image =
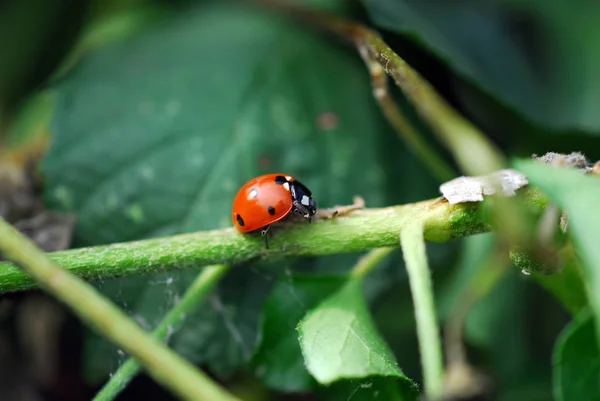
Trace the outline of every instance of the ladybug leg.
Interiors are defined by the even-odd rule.
[[[265,245],[268,250],[269,247],[268,235],[269,233],[270,225],[266,225],[261,231],[261,235],[265,238]]]
[[[309,224],[312,218],[312,217],[307,208],[296,200],[293,203],[294,208],[294,213],[303,217],[309,220]]]

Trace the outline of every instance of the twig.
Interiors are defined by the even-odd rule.
[[[228,270],[230,266],[224,265],[206,266],[186,291],[181,300],[165,317],[152,333],[153,336],[159,340],[164,341],[175,327],[181,323],[189,313],[200,304]],[[114,399],[136,375],[140,370],[140,366],[135,359],[130,358],[112,375],[110,379],[96,395],[93,401],[109,401]]]
[[[137,359],[154,379],[184,400],[231,401],[238,399],[231,395],[190,364],[147,333],[136,324],[111,302],[101,296],[93,287],[74,276],[49,259],[32,241],[22,235],[4,220],[0,218],[0,253],[20,266],[48,292],[64,303],[82,319],[116,345]]]

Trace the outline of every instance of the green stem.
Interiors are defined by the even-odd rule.
[[[187,290],[181,300],[166,316],[153,332],[153,336],[159,340],[164,341],[170,331],[184,320],[188,313],[198,306],[229,269],[230,267],[226,265],[206,266]],[[123,364],[98,393],[93,401],[109,401],[114,399],[136,375],[140,371],[140,366],[135,359],[130,358]]]
[[[352,270],[351,275],[356,278],[361,279],[365,277],[369,273],[386,257],[397,248],[391,247],[386,247],[372,250],[361,258]]]
[[[425,392],[430,399],[437,399],[443,394],[444,382],[442,347],[439,328],[437,322],[432,286],[426,253],[422,221],[418,218],[406,225],[404,229],[400,231],[400,241],[408,274],[414,307],[423,373]]]
[[[72,275],[47,257],[32,241],[21,234],[4,220],[0,218],[0,250],[6,258],[21,266],[40,286],[65,304],[84,321],[117,346],[137,359],[154,379],[184,400],[230,401],[237,400],[214,382],[141,328],[130,319],[120,309],[103,297],[90,285]]]
[[[416,213],[427,219],[426,238],[433,241],[443,241],[469,234],[484,232],[488,228],[478,216],[478,204],[451,205],[435,200],[401,206],[377,209],[365,209],[328,220],[315,220],[312,224],[286,223],[278,227],[273,226],[269,249],[265,249],[264,240],[260,233],[240,234],[232,228],[137,241],[63,251],[49,254],[50,258],[74,274],[87,280],[106,279],[112,277],[146,274],[156,271],[168,271],[222,263],[231,264],[267,256],[312,256],[367,251],[371,249],[397,245],[397,234],[404,223],[406,216]],[[35,282],[22,270],[7,262],[0,262],[0,293],[35,288]]]
[[[488,231],[489,227],[479,214],[481,203],[451,204],[438,198],[417,203],[392,207],[360,210],[328,220],[315,220],[313,224],[287,223],[274,227],[269,249],[265,249],[264,240],[259,234],[240,234],[232,228],[137,241],[63,251],[48,254],[50,258],[74,274],[87,280],[107,279],[113,277],[136,275],[223,263],[230,264],[247,261],[258,257],[279,256],[313,256],[367,251],[376,248],[397,246],[397,237],[408,216],[421,216],[425,221],[425,238],[430,241],[440,242]],[[36,287],[35,281],[20,269],[7,262],[0,262],[0,293],[23,290]],[[531,190],[523,190],[523,197],[534,206],[543,209],[546,204],[546,198]]]

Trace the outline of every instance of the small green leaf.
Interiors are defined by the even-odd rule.
[[[560,207],[566,211],[568,216],[568,232],[572,237],[576,249],[582,260],[582,270],[587,282],[588,298],[595,316],[597,327],[597,337],[600,345],[600,301],[600,248],[597,241],[600,237],[600,215],[597,211],[600,200],[600,179],[595,176],[587,176],[575,169],[556,167],[538,162],[527,160],[515,161],[516,168],[522,171],[527,177],[531,184],[538,186]]]
[[[592,314],[587,310],[578,315],[575,320],[564,329],[556,343],[553,359],[554,371],[554,394],[556,401],[600,401],[600,349],[596,341]]]
[[[256,369],[256,374],[269,386],[280,390],[295,391],[312,389],[316,384],[306,369],[298,341],[296,327],[303,316],[319,302],[340,287],[347,279],[343,276],[311,276],[293,275],[286,277],[275,286],[263,309],[262,340],[253,359],[253,364]]]
[[[364,299],[361,281],[353,279],[309,313],[298,326],[300,344],[307,369],[320,384],[329,384],[342,379],[358,379],[373,376],[388,376],[400,379],[402,386],[415,386],[402,372],[388,346],[378,333]]]

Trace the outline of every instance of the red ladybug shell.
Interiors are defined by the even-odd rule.
[[[239,231],[244,232],[254,231],[281,220],[289,214],[293,206],[293,200],[290,191],[290,182],[294,181],[293,177],[283,174],[267,174],[255,178],[244,184],[237,194],[233,202],[232,215],[233,224]]]

